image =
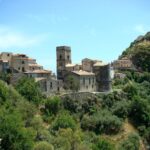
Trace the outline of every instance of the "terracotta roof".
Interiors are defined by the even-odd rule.
[[[29,66],[33,66],[34,68],[34,66],[43,67],[41,65],[37,64],[29,64]]]
[[[46,78],[35,78],[35,81],[38,82],[44,80],[46,80]]]
[[[77,65],[74,64],[67,64],[66,67],[73,67]]]
[[[47,70],[35,70],[33,71],[28,71],[24,73],[28,74],[32,74],[30,73],[35,74],[39,74],[37,73],[41,74],[39,73],[46,74],[51,74],[51,71]]]
[[[20,56],[27,57],[27,55],[23,54],[15,54],[12,56]]]
[[[129,60],[129,58],[128,57],[124,57],[119,60]]]
[[[75,64],[78,66],[82,66],[82,64],[80,63]]]
[[[95,75],[95,74],[91,72],[88,72],[81,70],[77,71],[71,71],[74,73],[81,76],[83,75],[84,76],[91,76]]]
[[[92,66],[103,66],[108,65],[108,63],[100,62],[101,61],[97,62]]]

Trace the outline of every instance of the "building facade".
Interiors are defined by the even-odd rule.
[[[56,48],[56,50],[57,54],[56,52],[57,60],[57,78],[61,80],[64,80],[65,73],[66,67],[67,64],[71,64],[72,63],[71,58],[71,48],[67,46],[60,46]]]
[[[132,69],[133,67],[132,61],[128,58],[126,57],[124,57],[120,59],[113,62],[113,67],[115,70],[122,69]]]
[[[72,64],[71,55],[71,48],[66,46],[61,46],[56,48],[57,62],[57,79],[62,79],[64,82],[64,87],[66,83],[67,85],[67,77],[71,75],[72,75],[79,84],[79,91],[85,91],[92,92],[96,91],[101,92],[110,91],[111,89],[111,71],[110,64],[105,64],[100,60],[94,60],[87,58],[83,59],[81,63],[82,64]],[[95,83],[91,84],[93,80],[94,82]],[[95,78],[93,79],[90,78]]]

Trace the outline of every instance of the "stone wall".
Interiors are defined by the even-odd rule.
[[[94,97],[97,96],[93,93],[89,92],[74,92],[70,93],[67,93],[60,96],[62,98],[68,97],[72,99],[78,100],[82,100],[86,99],[90,97]]]

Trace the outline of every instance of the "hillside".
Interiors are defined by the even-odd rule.
[[[131,43],[129,47],[124,51],[123,52],[121,56],[119,57],[121,58],[125,56],[126,56],[130,57],[133,63],[137,69],[144,71],[150,71],[150,32],[147,33],[143,36],[139,36],[135,41]]]
[[[137,74],[137,72],[124,72],[128,76],[124,79],[115,79],[113,82],[113,86],[114,92],[106,95],[101,94],[86,98],[81,100],[66,96],[64,97],[58,96],[47,98],[42,95],[38,88],[38,86],[33,79],[27,78],[23,78],[16,84],[15,88],[0,80],[0,128],[1,148],[4,150],[18,150],[22,149],[29,150],[99,150],[146,150],[146,146],[150,146],[150,131],[149,127],[150,121],[150,89],[150,74],[147,73]]]

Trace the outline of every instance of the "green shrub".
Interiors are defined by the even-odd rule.
[[[60,98],[55,96],[56,97],[50,98],[49,97],[45,103],[45,112],[50,115],[56,115],[59,111],[61,108],[61,102]]]
[[[73,119],[71,115],[68,114],[70,113],[66,113],[62,112],[64,113],[60,113],[54,122],[52,128],[52,130],[56,131],[60,129],[61,128],[71,128],[73,131],[76,127],[76,124],[74,119]]]

